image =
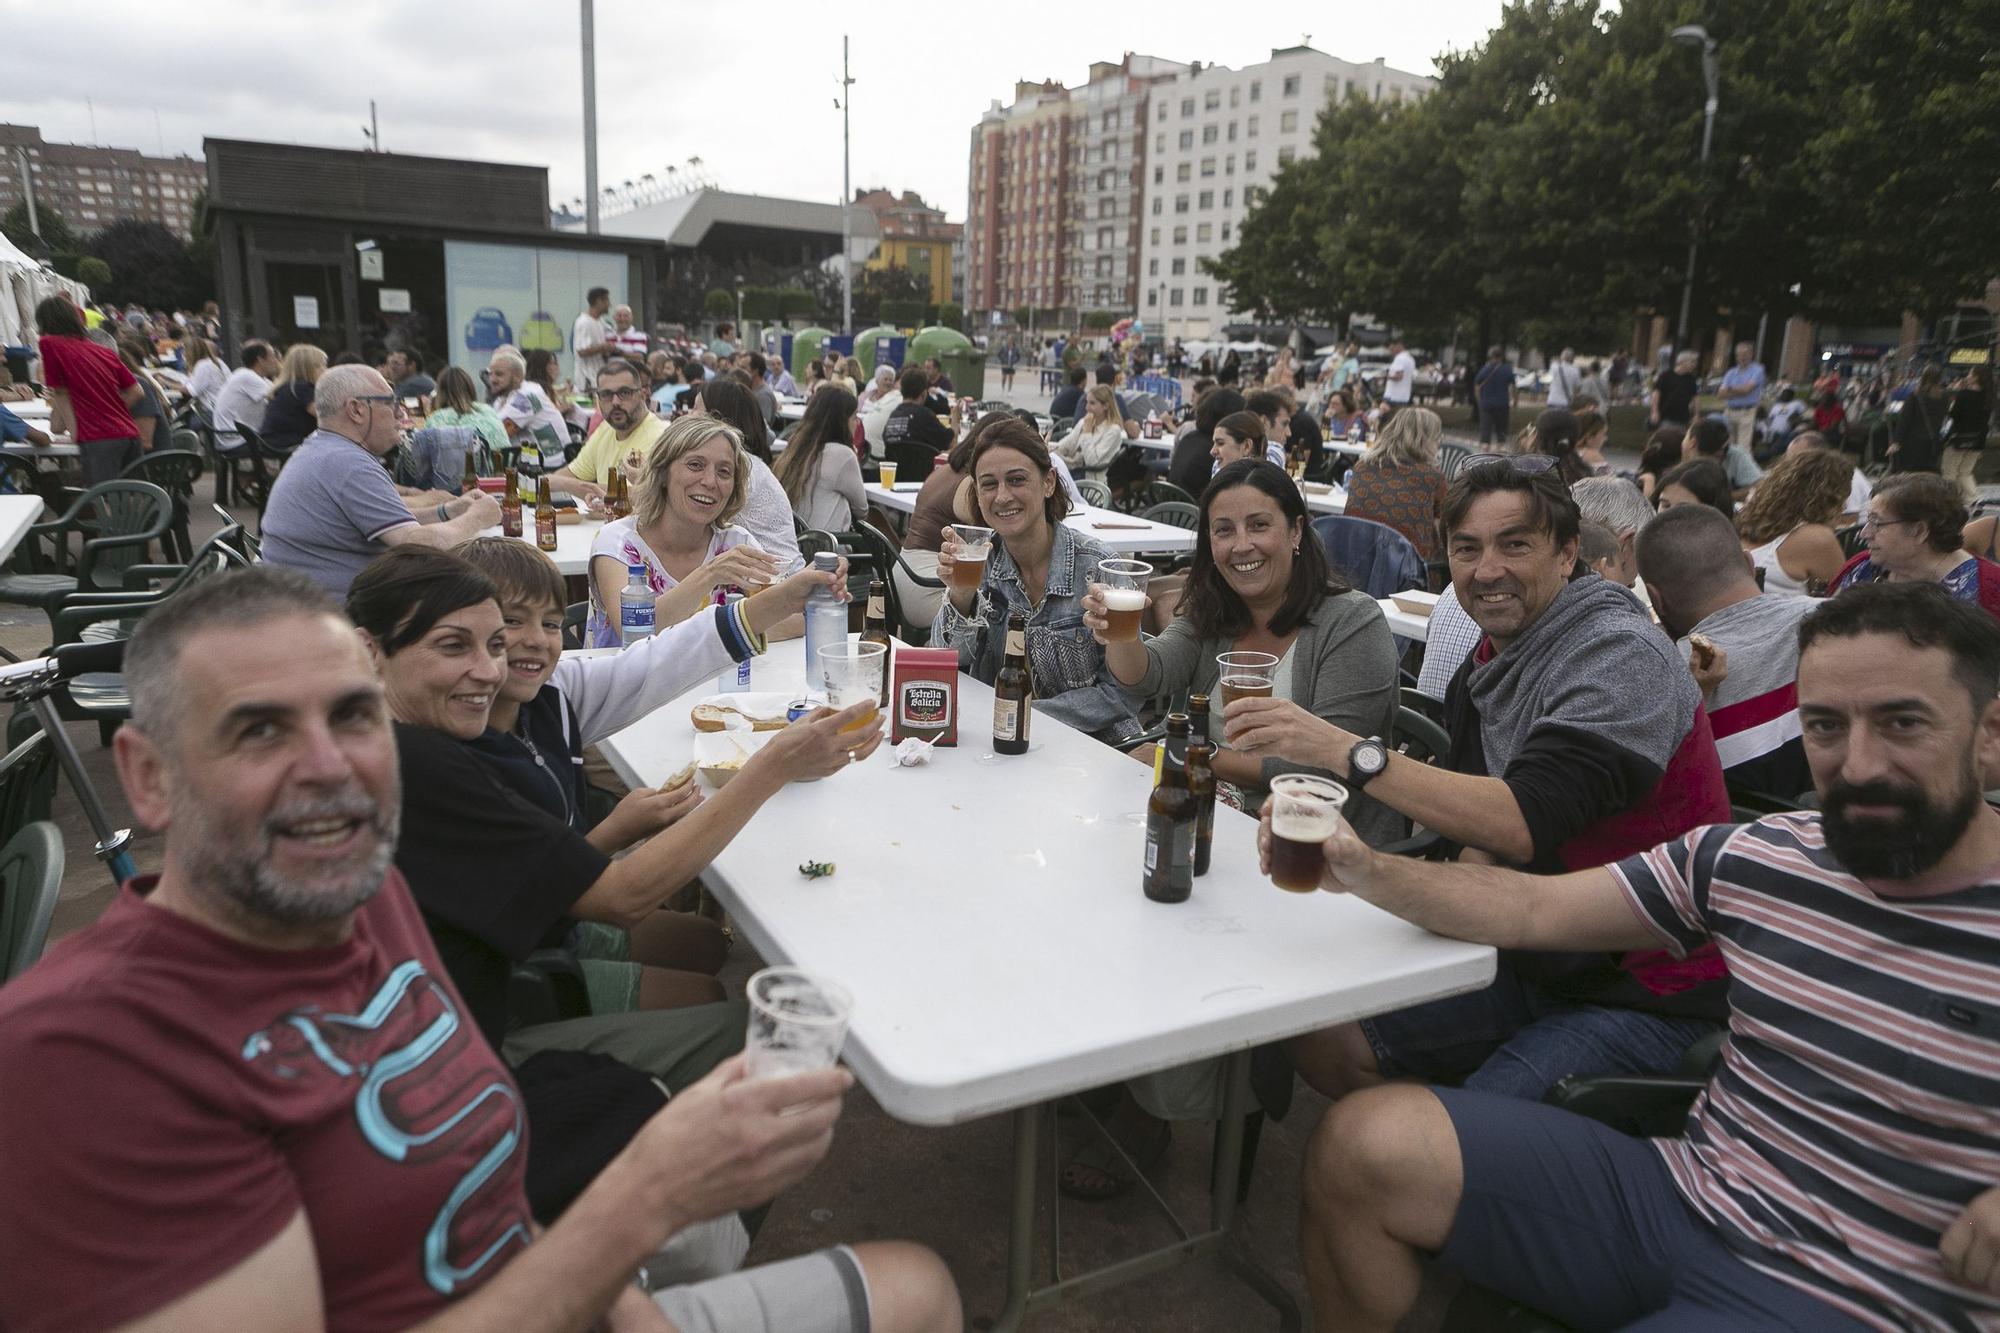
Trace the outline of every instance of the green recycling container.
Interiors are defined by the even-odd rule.
[[[905,365],[919,365],[934,357],[953,382],[957,395],[980,399],[984,398],[984,354],[975,348],[967,337],[955,330],[940,326],[931,326],[919,330],[909,341]]]
[[[802,390],[806,382],[805,364],[819,355],[824,342],[834,336],[829,330],[815,326],[793,332],[789,368]]]
[[[861,365],[865,375],[872,378],[876,368],[875,358],[878,338],[896,338],[902,336],[899,330],[885,323],[856,332],[854,339],[854,355]]]

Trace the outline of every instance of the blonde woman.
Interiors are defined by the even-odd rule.
[[[750,463],[735,427],[707,415],[688,415],[673,421],[647,454],[632,493],[633,515],[606,524],[593,542],[590,565],[590,609],[587,632],[594,647],[619,647],[618,605],[632,565],[642,566],[656,601],[656,625],[662,628],[682,622],[733,589],[750,594],[776,581],[779,564],[736,519],[748,499]],[[803,625],[795,616],[781,624],[769,637],[793,637]]]
[[[184,348],[185,364],[188,369],[185,389],[189,397],[199,403],[204,411],[212,413],[216,395],[229,375],[229,368],[208,340],[198,335],[190,334]]]
[[[318,428],[313,406],[314,387],[329,363],[324,349],[308,343],[297,343],[289,349],[282,360],[280,374],[270,389],[260,433],[266,446],[276,449],[293,449]]]
[[[1076,422],[1069,432],[1051,446],[1051,452],[1074,470],[1101,477],[1122,449],[1127,439],[1113,388],[1101,384],[1088,391],[1084,416]]]
[[[1767,472],[1736,514],[1738,534],[1754,565],[1763,572],[1764,592],[1798,596],[1821,596],[1848,560],[1836,532],[1847,501],[1854,469],[1847,457],[1828,450],[1812,449],[1785,456]]]
[[[1407,407],[1397,412],[1350,471],[1347,481],[1346,515],[1382,522],[1407,536],[1427,562],[1435,556],[1439,543],[1439,527],[1447,482],[1437,462],[1443,427],[1437,413],[1425,408]]]

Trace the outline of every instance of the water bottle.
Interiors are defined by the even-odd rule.
[[[848,630],[848,608],[829,584],[820,584],[809,594],[804,609],[806,669],[806,692],[815,694],[824,691],[824,674],[819,652],[820,646],[845,643]],[[813,557],[814,571],[831,574],[838,569],[840,557],[836,552],[820,552]]]
[[[628,582],[620,594],[619,625],[621,646],[628,646],[655,633],[655,601],[647,579],[645,565],[636,563],[628,565]]]
[[[1365,428],[1364,421],[1362,415],[1358,413],[1350,421],[1348,428],[1348,440],[1350,444],[1357,445],[1362,444]]]
[[[741,661],[725,667],[717,678],[717,693],[746,692],[750,689],[751,677],[751,659],[747,657]],[[739,591],[733,591],[718,597],[718,604],[726,605],[742,600],[743,594]]]

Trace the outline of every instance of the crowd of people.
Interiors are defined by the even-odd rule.
[[[132,714],[113,751],[134,814],[161,835],[161,865],[0,995],[0,1326],[280,1327],[315,1309],[329,1326],[673,1327],[685,1331],[959,1329],[957,1283],[935,1253],[907,1242],[858,1242],[745,1269],[761,1208],[828,1153],[849,1075],[744,1076],[744,1011],[716,982],[729,942],[687,890],[783,786],[825,778],[882,743],[875,703],[812,713],[774,735],[721,790],[623,788],[594,764],[594,744],[801,628],[811,599],[847,596],[847,573],[800,560],[802,530],[843,531],[871,516],[863,478],[886,462],[919,488],[901,543],[904,616],[984,683],[1021,656],[1039,714],[1124,747],[1172,700],[1217,696],[1217,800],[1257,817],[1278,778],[1314,774],[1349,791],[1343,824],[1318,850],[1322,888],[1501,952],[1492,985],[1293,1038],[1257,1063],[1258,1105],[1285,1114],[1296,1077],[1331,1100],[1300,1178],[1303,1267],[1320,1329],[1391,1329],[1414,1303],[1425,1256],[1579,1327],[1979,1328],[2000,1306],[2000,1128],[1994,1121],[2000,818],[1981,797],[2000,775],[2000,569],[1955,480],[1912,466],[1868,489],[1834,441],[1803,431],[1760,467],[1740,416],[1750,363],[1722,383],[1723,416],[1664,417],[1635,474],[1604,457],[1612,385],[1558,357],[1565,399],[1446,475],[1440,415],[1414,401],[1414,362],[1398,344],[1347,479],[1348,512],[1392,527],[1444,574],[1417,678],[1449,745],[1425,762],[1397,746],[1403,653],[1380,604],[1326,556],[1301,491],[1363,385],[1202,384],[1164,468],[1197,502],[1191,563],[1150,583],[1145,636],[1114,636],[1101,566],[1113,552],[1069,519],[1079,477],[1114,484],[1133,432],[1114,366],[1067,380],[1072,424],[1050,442],[1027,413],[966,411],[935,364],[872,378],[832,356],[785,368],[724,341],[693,358],[643,350],[613,319],[567,384],[548,360],[501,347],[482,375],[255,346],[202,378],[216,432],[304,427],[269,495],[260,567],[204,581],[141,619],[125,655]],[[585,636],[611,655],[563,655],[569,585],[534,543],[493,534],[495,497],[400,485],[385,462],[410,435],[406,402],[585,506],[629,494],[591,539]],[[1565,1078],[1670,1074],[1711,1046],[1721,1053],[1682,1136],[1646,1143],[1541,1103]],[[1220,1114],[1214,1063],[1173,1067],[1103,1092],[1112,1134],[1142,1169],[1173,1151],[1172,1122]],[[44,329],[83,440],[85,404],[145,402],[137,372],[60,344],[91,341],[51,311]],[[524,1024],[510,1009],[510,971],[538,949],[577,963],[589,1015]],[[1103,1200],[1135,1183],[1124,1157],[1092,1145],[1063,1165],[1063,1192]],[[1218,655],[1238,651],[1274,661],[1270,695],[1220,701]],[[618,608],[642,576],[655,632],[626,642]],[[977,585],[956,583],[971,524],[991,534]],[[791,389],[805,398],[798,424],[775,437]]]

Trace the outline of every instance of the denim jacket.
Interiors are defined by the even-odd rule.
[[[933,624],[931,644],[955,648],[961,670],[990,685],[1003,664],[1008,617],[1016,608],[1027,615],[1026,650],[1037,710],[1106,742],[1122,739],[1140,731],[1132,702],[1107,671],[1104,651],[1084,625],[1081,602],[1096,564],[1114,553],[1101,543],[1056,524],[1044,598],[1039,608],[1030,605],[1017,567],[1002,542],[995,540],[971,616],[960,617],[948,595],[942,601]]]

